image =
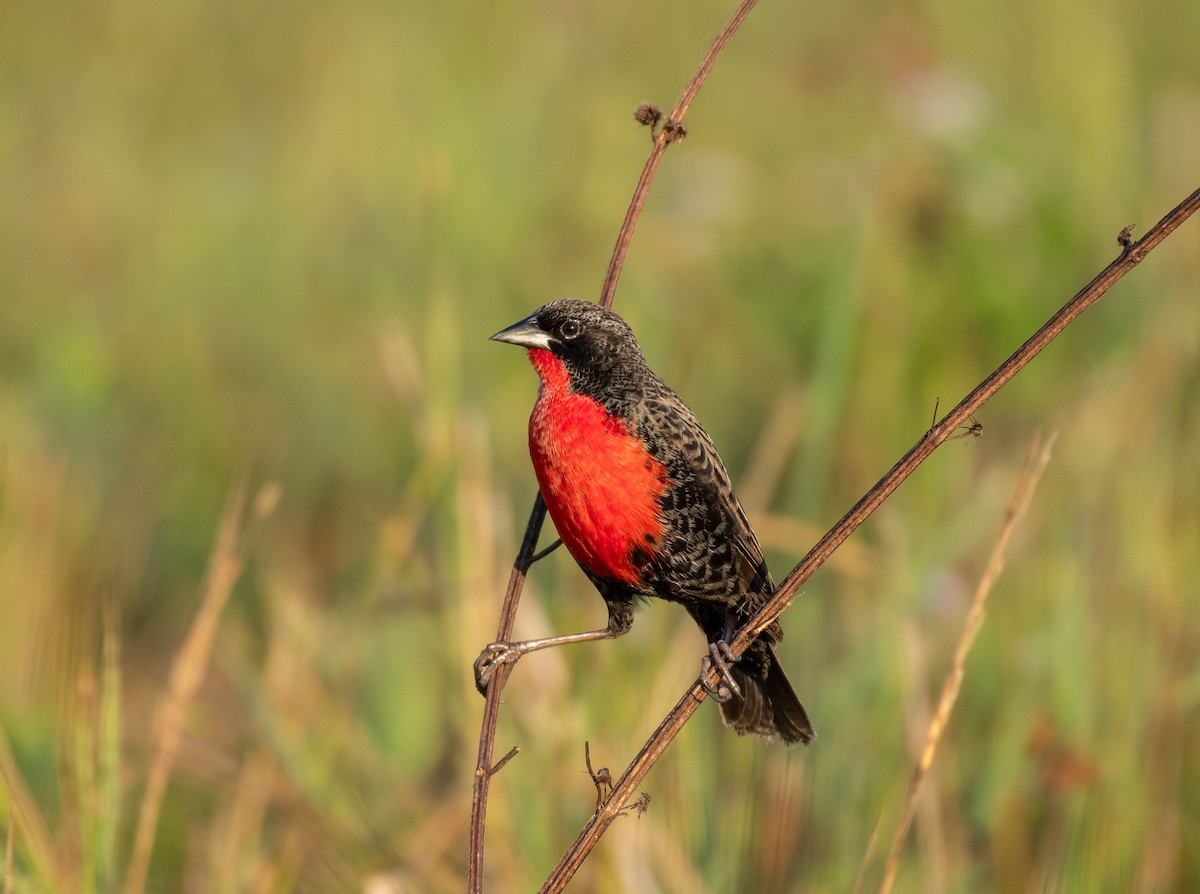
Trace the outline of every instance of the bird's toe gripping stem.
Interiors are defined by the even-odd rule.
[[[733,655],[728,642],[723,638],[709,644],[709,654],[702,658],[700,680],[701,686],[714,701],[722,704],[735,696],[741,697],[742,693],[730,670],[731,665],[740,660],[737,656]],[[709,671],[714,668],[717,670],[720,682],[715,689],[708,684],[707,679]]]
[[[486,645],[474,662],[475,683],[478,691],[485,696],[492,675],[499,666],[506,664],[514,664],[524,653],[520,643],[513,643],[498,641]]]

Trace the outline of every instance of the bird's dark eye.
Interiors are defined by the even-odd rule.
[[[568,340],[573,339],[579,335],[581,330],[581,326],[576,320],[568,319],[561,324],[560,331],[562,337]]]

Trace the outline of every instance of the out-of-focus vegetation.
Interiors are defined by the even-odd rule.
[[[244,475],[253,503],[239,546],[248,560],[224,609],[155,822],[148,891],[462,891],[468,800],[481,705],[469,663],[493,634],[503,587],[534,492],[523,432],[536,381],[520,353],[485,337],[555,296],[594,297],[649,138],[630,118],[643,99],[669,107],[732,6],[724,2],[243,4],[224,0],[64,4],[17,0],[0,15],[0,809],[13,833],[13,891],[119,891],[126,878],[168,677],[197,614],[222,507]],[[776,892],[850,889],[877,823],[884,843],[895,825],[929,708],[1033,432],[1058,430],[1056,453],[1008,557],[900,870],[898,891],[1180,891],[1200,889],[1200,221],[1190,221],[984,410],[984,437],[948,444],[874,517],[785,617],[784,661],[819,730],[809,750],[737,739],[706,705],[649,777],[650,812],[620,820],[573,885],[578,892]],[[652,194],[617,297],[656,368],[706,421],[751,509],[777,577],[928,427],[935,401],[955,402],[1112,256],[1123,225],[1143,230],[1200,182],[1200,3],[1018,2],[891,6],[778,3],[758,7],[702,92]],[[533,890],[593,807],[582,742],[600,765],[621,768],[696,673],[703,643],[682,611],[656,604],[624,640],[529,656],[511,677],[497,748],[523,747],[497,779],[490,813],[489,890]],[[520,636],[587,629],[603,621],[602,602],[562,551],[536,566],[517,622]],[[879,845],[864,870],[868,891],[878,881]]]

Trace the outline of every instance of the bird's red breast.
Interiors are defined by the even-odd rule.
[[[651,455],[641,439],[632,434],[623,420],[607,412],[604,406],[587,395],[571,391],[568,373],[560,360],[547,350],[535,348],[527,352],[542,382],[529,424],[530,453],[543,498],[563,542],[577,561],[594,574],[636,586],[641,578],[641,567],[650,560],[662,537],[664,526],[659,501],[671,483],[666,467]]]

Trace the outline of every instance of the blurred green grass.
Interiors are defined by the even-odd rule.
[[[493,634],[502,588],[534,492],[523,431],[535,384],[527,363],[485,337],[549,298],[594,295],[648,142],[629,114],[644,99],[669,107],[729,9],[721,4],[510,5],[131,3],[7,6],[0,37],[0,519],[0,727],[12,756],[0,800],[15,826],[15,891],[116,891],[123,882],[167,673],[192,620],[223,502],[242,472],[283,497],[257,534],[222,625],[159,819],[148,890],[461,891],[465,874],[466,809],[481,703],[469,680],[470,660]],[[1185,891],[1200,887],[1200,228],[1192,220],[985,409],[983,439],[948,445],[856,537],[857,553],[818,576],[785,620],[784,658],[821,736],[806,752],[736,739],[705,708],[649,777],[650,813],[617,823],[572,891],[745,891],[848,890],[877,821],[886,837],[898,816],[914,755],[906,728],[936,690],[1032,433],[1059,430],[1056,454],[1009,556],[900,873],[897,890]],[[936,399],[956,401],[1113,255],[1122,225],[1144,229],[1198,184],[1200,5],[1173,0],[1148,8],[1057,0],[1050,3],[760,7],[735,39],[688,117],[690,138],[666,157],[617,296],[654,365],[704,419],[737,480],[755,480],[751,503],[777,577],[923,432]],[[625,641],[527,658],[511,679],[498,747],[523,746],[494,789],[488,844],[491,890],[534,889],[592,808],[581,743],[616,771],[694,676],[701,643],[683,614],[661,605],[645,611]],[[517,627],[520,635],[594,627],[603,607],[567,556],[558,553],[535,570]]]

